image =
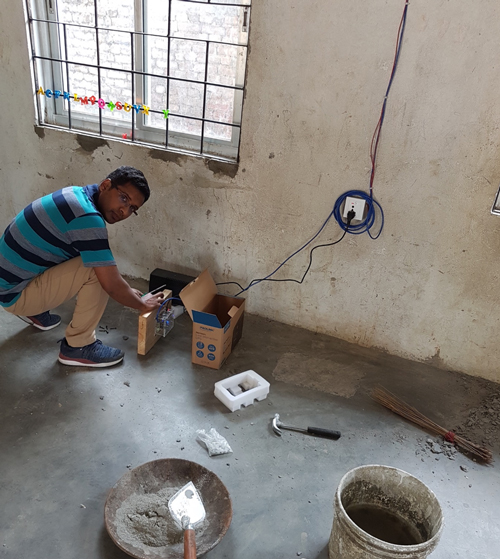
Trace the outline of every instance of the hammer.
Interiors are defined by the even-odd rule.
[[[337,440],[340,438],[341,434],[339,431],[335,431],[327,429],[316,427],[307,427],[307,429],[289,426],[284,425],[279,418],[279,414],[275,414],[275,415],[272,421],[272,426],[273,430],[278,436],[282,435],[281,429],[291,430],[330,439]]]

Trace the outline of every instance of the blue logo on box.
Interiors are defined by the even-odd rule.
[[[196,353],[196,354],[198,358],[202,358],[204,357],[204,353],[202,351],[198,350]]]
[[[213,344],[211,344],[208,346],[208,350],[211,352],[215,352],[216,348]]]
[[[215,355],[211,353],[210,352],[207,356],[210,361],[214,361],[215,359]]]
[[[204,343],[202,342],[197,342],[196,346],[200,349],[203,349],[204,347]]]

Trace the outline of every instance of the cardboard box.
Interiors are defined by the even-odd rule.
[[[180,297],[193,321],[192,352],[192,362],[201,365],[218,370],[225,361],[242,336],[245,302],[243,298],[230,297],[218,294],[216,286],[207,268],[193,281],[180,292]]]

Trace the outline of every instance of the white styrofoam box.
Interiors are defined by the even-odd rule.
[[[229,377],[215,383],[215,387],[214,394],[221,402],[233,412],[240,409],[243,406],[247,406],[253,404],[254,400],[264,400],[269,392],[270,384],[253,370],[248,371]]]

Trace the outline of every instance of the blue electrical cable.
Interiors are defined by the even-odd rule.
[[[373,185],[375,173],[375,167],[379,141],[382,126],[384,121],[386,108],[388,97],[396,71],[397,66],[399,59],[406,23],[408,6],[409,2],[405,0],[405,5],[399,27],[398,31],[398,35],[396,43],[396,50],[390,78],[382,106],[381,114],[373,135],[370,148],[371,169],[369,186],[370,190],[370,195],[373,195]]]
[[[390,78],[382,106],[380,117],[374,132],[370,148],[371,168],[369,187],[369,194],[360,190],[351,190],[344,193],[337,199],[331,212],[317,233],[311,239],[279,265],[275,270],[264,278],[252,280],[248,286],[234,296],[238,296],[263,281],[296,281],[301,284],[312,263],[312,251],[322,246],[330,246],[339,242],[343,239],[346,233],[357,235],[367,232],[371,239],[376,240],[380,235],[384,226],[384,214],[381,206],[373,197],[373,185],[377,153],[381,130],[384,121],[387,101],[397,67],[405,28],[409,1],[405,0],[405,5],[399,27],[396,45],[396,51]],[[344,232],[343,236],[336,242],[323,245],[319,245],[311,250],[309,266],[303,276],[301,281],[295,280],[269,280],[281,267],[315,240],[333,216]],[[360,223],[352,225],[351,221],[345,222],[342,217],[341,213],[347,197],[356,197],[364,200],[367,206],[366,215]],[[370,231],[374,224],[376,217],[376,207],[380,210],[381,219],[380,228],[377,234],[373,236]]]
[[[169,298],[168,298],[164,301],[162,303],[158,308],[156,315],[155,320],[158,320],[159,313],[162,308],[168,301],[177,300],[181,302],[182,304],[182,300],[180,298],[176,297],[171,297]]]
[[[405,29],[409,1],[405,0],[405,4],[402,17],[400,23],[396,45],[396,50],[390,78],[383,101],[380,117],[373,135],[370,149],[371,169],[369,185],[369,194],[363,191],[357,190],[352,190],[345,193],[340,196],[335,203],[334,208],[334,216],[337,222],[342,229],[346,230],[346,225],[341,216],[341,209],[345,203],[347,197],[356,197],[364,200],[367,205],[367,215],[360,223],[353,225],[350,223],[348,233],[355,235],[367,232],[370,237],[375,240],[380,236],[384,225],[384,214],[381,206],[373,197],[373,186],[376,164],[376,160],[380,135],[385,116],[387,102],[389,93],[392,85],[400,55],[401,47]],[[375,221],[375,210],[377,206],[380,210],[381,216],[381,224],[378,233],[374,236],[369,232]]]
[[[256,280],[252,280],[248,286],[236,294],[235,298],[255,285],[270,278],[273,275],[287,262],[297,254],[300,252],[315,240],[323,230],[331,218],[334,214],[334,210],[332,210],[316,234],[306,243],[302,247],[297,250],[278,266],[274,271],[264,278]]]

